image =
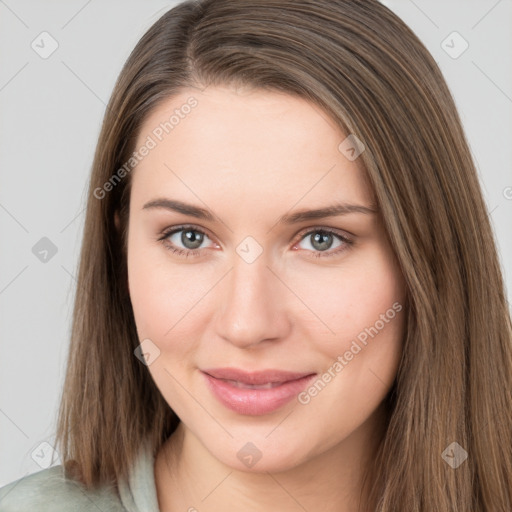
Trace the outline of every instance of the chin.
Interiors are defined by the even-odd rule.
[[[305,447],[296,446],[289,444],[284,448],[282,442],[275,443],[269,443],[269,440],[262,439],[259,442],[255,435],[254,442],[248,441],[241,441],[232,440],[230,447],[223,447],[216,445],[213,450],[209,450],[212,455],[223,464],[235,470],[253,474],[260,474],[285,472],[293,469],[298,466],[306,460],[307,454],[301,452]],[[231,452],[234,456],[228,456]]]

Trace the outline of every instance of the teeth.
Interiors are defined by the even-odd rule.
[[[281,382],[271,382],[264,384],[260,385],[246,384],[238,381],[230,380],[226,380],[226,382],[228,382],[233,385],[233,386],[238,388],[253,389],[270,389],[278,386],[282,384]]]

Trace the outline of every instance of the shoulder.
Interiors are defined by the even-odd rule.
[[[113,487],[106,486],[93,490],[88,490],[80,483],[72,479],[65,477],[62,465],[57,465],[23,477],[0,488],[0,512],[32,512],[36,510],[40,512],[84,512],[90,510],[100,510],[104,512],[126,512],[120,500]]]

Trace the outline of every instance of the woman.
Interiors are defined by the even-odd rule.
[[[56,437],[63,464],[11,483],[0,491],[0,510],[54,510],[93,505],[106,510],[155,511],[273,510],[380,511],[484,511],[512,509],[512,332],[495,245],[473,162],[452,97],[437,66],[420,41],[397,16],[376,1],[320,0],[186,1],[164,15],[141,39],[121,72],[107,110],[92,169],[68,366]]]

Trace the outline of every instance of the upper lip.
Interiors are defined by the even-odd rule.
[[[270,383],[281,383],[299,379],[314,374],[314,372],[293,372],[274,369],[270,369],[259,371],[250,372],[235,368],[214,368],[210,369],[202,369],[203,372],[215,378],[236,381],[246,384],[258,385]]]

